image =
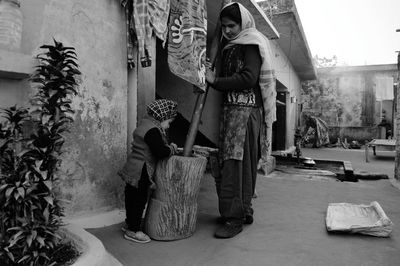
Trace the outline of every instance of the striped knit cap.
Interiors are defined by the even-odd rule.
[[[173,118],[177,115],[177,103],[171,100],[161,99],[160,100],[156,100],[151,103],[147,105],[147,113],[155,119],[159,121],[160,122]]]

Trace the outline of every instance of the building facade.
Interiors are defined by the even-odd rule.
[[[79,216],[103,212],[123,207],[123,183],[116,173],[124,163],[130,148],[131,135],[139,119],[144,115],[146,105],[157,97],[169,98],[179,103],[179,113],[186,122],[190,121],[196,99],[191,85],[171,74],[166,63],[166,51],[154,37],[151,46],[154,64],[150,67],[142,68],[136,55],[134,68],[127,68],[126,24],[125,13],[118,0],[110,1],[101,0],[71,1],[53,0],[21,1],[20,9],[23,14],[21,44],[17,50],[0,49],[0,107],[6,108],[14,105],[29,106],[29,99],[33,92],[28,78],[33,72],[36,63],[34,57],[41,52],[39,46],[52,43],[53,38],[67,46],[73,46],[76,50],[81,75],[78,94],[73,101],[75,112],[75,121],[64,145],[63,161],[60,170],[61,188],[64,198],[70,202],[66,206],[66,216]],[[260,6],[253,0],[239,1],[251,11],[256,20],[258,29],[270,39],[273,52],[273,62],[277,77],[278,107],[278,120],[273,130],[274,150],[284,150],[293,146],[294,132],[299,120],[301,81],[315,79],[315,72],[306,40],[293,2],[284,12],[276,13],[270,20]],[[221,97],[215,90],[209,90],[199,130],[199,134],[209,143],[217,146]],[[208,33],[214,31],[222,1],[207,0],[208,20]]]
[[[330,134],[331,140],[336,141],[337,138],[352,140],[366,141],[376,138],[386,138],[393,136],[394,118],[394,103],[395,93],[394,86],[397,73],[396,67],[393,63],[388,65],[348,66],[338,67],[318,68],[318,80],[304,83],[302,99],[302,111],[315,115],[326,121],[330,128]]]
[[[40,45],[53,44],[53,38],[67,46],[75,47],[77,53],[79,68],[82,73],[77,96],[74,99],[75,120],[64,146],[63,160],[60,171],[61,189],[65,199],[69,202],[66,206],[66,215],[74,214],[78,215],[101,210],[106,210],[120,206],[123,198],[122,184],[116,173],[126,157],[127,145],[127,93],[126,36],[124,14],[118,1],[78,0],[64,1],[33,0],[29,1],[21,1],[20,10],[23,16],[21,42],[19,49],[8,50],[4,46],[0,51],[0,106],[4,108],[15,105],[27,107],[32,91],[28,76],[33,73],[36,62],[34,57],[41,52]]]

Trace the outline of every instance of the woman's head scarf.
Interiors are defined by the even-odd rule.
[[[241,19],[241,15],[239,6],[235,3],[236,4],[228,5],[224,6],[220,13],[219,19],[222,20],[223,17],[226,17],[235,22],[239,24],[241,24],[242,20]]]
[[[147,111],[148,115],[149,115],[155,119],[160,122],[173,118],[175,118],[177,114],[177,103],[171,100],[161,99],[154,101],[147,105]]]
[[[242,5],[239,3],[233,2],[224,6],[221,11],[220,15],[220,19],[225,16],[229,18],[237,23],[241,24],[241,31],[251,28],[255,28],[255,22],[253,17],[251,13]],[[229,38],[222,32],[224,38],[230,41],[236,39],[240,36],[240,32],[238,35],[231,39]]]

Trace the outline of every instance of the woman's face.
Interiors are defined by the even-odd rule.
[[[221,20],[222,31],[224,34],[228,39],[232,39],[234,38],[240,33],[241,29],[241,24],[236,22],[232,20],[228,17],[222,17]]]

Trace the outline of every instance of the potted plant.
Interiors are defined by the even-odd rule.
[[[58,188],[57,170],[61,162],[60,156],[65,139],[63,135],[69,128],[73,121],[71,104],[73,96],[77,94],[77,75],[81,75],[78,69],[76,54],[73,47],[66,47],[60,42],[54,40],[54,44],[40,46],[47,51],[36,56],[40,63],[31,79],[36,89],[36,93],[32,100],[32,109],[13,107],[2,110],[2,115],[5,120],[0,126],[0,265],[54,265],[55,252],[61,248],[63,244],[58,233],[59,228],[62,224],[63,209]]]

